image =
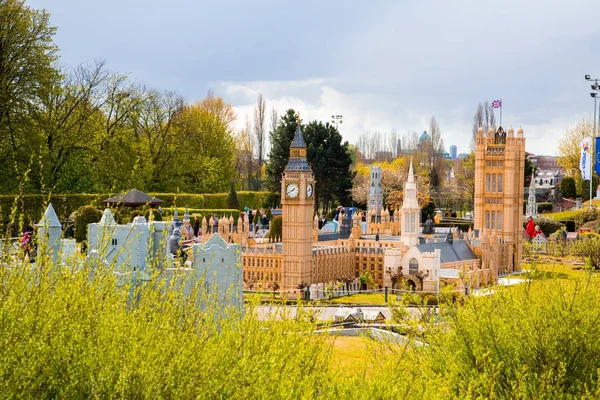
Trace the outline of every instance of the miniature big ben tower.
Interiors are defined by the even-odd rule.
[[[298,126],[290,147],[290,158],[282,176],[281,196],[282,214],[282,255],[283,261],[282,275],[283,289],[288,291],[298,289],[299,283],[313,284],[312,238],[314,203],[314,177],[311,169],[306,159],[306,145]]]
[[[493,243],[494,246],[502,247],[501,259],[492,261],[498,273],[508,273],[520,269],[522,257],[523,225],[524,172],[525,152],[525,141],[522,128],[518,130],[516,138],[513,129],[509,128],[507,134],[500,126],[495,133],[491,128],[485,136],[481,127],[476,135],[475,185],[475,216],[474,227],[480,231],[497,238],[498,243]]]

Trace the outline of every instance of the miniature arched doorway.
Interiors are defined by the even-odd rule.
[[[417,285],[414,280],[413,280],[409,278],[405,280],[405,285],[407,290],[415,292],[417,288]]]

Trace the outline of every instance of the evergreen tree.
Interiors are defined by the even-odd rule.
[[[590,198],[590,181],[588,180],[582,180],[581,183],[581,196],[583,200],[584,201],[588,201]],[[598,186],[599,178],[598,180],[598,175],[594,172],[592,172],[592,198],[594,198],[596,194],[596,189]]]
[[[301,126],[303,137],[307,146],[307,159],[313,171],[316,180],[315,201],[315,207],[327,209],[335,202],[344,203],[350,201],[350,191],[354,174],[351,170],[352,158],[348,142],[342,142],[342,137],[336,128],[332,125],[314,121],[305,126]],[[267,167],[267,183],[269,190],[276,192],[280,191],[281,176],[289,159],[289,149],[298,124],[296,111],[290,109],[282,116],[276,129],[270,133],[270,137],[272,146]]]
[[[230,191],[227,198],[227,205],[229,209],[239,209],[239,202],[237,194],[235,187],[235,183],[231,182],[230,187]]]
[[[335,203],[347,204],[350,200],[350,195],[354,174],[351,169],[352,160],[348,142],[342,142],[342,137],[335,126],[328,123],[324,124],[319,121],[312,121],[304,128],[303,135],[304,139],[307,144],[307,159],[313,171],[316,183],[315,198],[315,208],[327,210]]]
[[[281,188],[281,177],[289,158],[290,146],[294,136],[298,123],[298,115],[293,109],[289,109],[280,119],[276,129],[270,132],[270,136],[271,150],[269,154],[269,161],[266,167],[266,174],[267,176],[266,183],[268,190],[275,192],[280,192]]]
[[[562,179],[560,183],[560,188],[562,196],[563,197],[568,199],[571,198],[575,198],[576,196],[576,182],[574,178],[569,176],[567,176]],[[589,191],[589,186],[588,189]]]

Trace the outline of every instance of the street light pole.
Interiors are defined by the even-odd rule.
[[[597,97],[600,90],[600,84],[598,83],[599,79],[592,79],[590,75],[585,75],[585,79],[588,81],[595,81],[591,86],[592,91],[589,95],[594,98],[594,136],[590,145],[590,163],[591,171],[589,179],[590,193],[589,201],[590,203],[590,210],[592,209],[593,199],[592,191],[593,187],[593,178],[594,168],[592,167],[594,164],[595,149],[595,145],[597,134],[597,128],[600,122],[596,120],[597,110]]]
[[[339,124],[342,124],[343,122],[343,115],[339,115],[339,114],[337,115],[332,115],[331,118],[332,118],[331,123],[336,125],[336,130],[339,130]]]
[[[590,94],[594,99],[594,138],[590,144],[591,150],[590,148],[591,161],[590,161],[593,165],[594,153],[594,144],[597,133],[596,113],[597,107],[597,92],[591,92]],[[590,203],[590,211],[592,208],[592,202],[593,172],[593,168],[590,177],[590,195],[589,199]],[[592,85],[592,89],[594,89],[594,86],[598,86],[598,82],[594,85]]]

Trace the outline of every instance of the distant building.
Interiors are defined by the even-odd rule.
[[[424,145],[427,141],[431,142],[432,140],[431,136],[426,132],[428,131],[423,131],[423,132],[419,138],[418,143],[418,147],[420,147]]]
[[[450,158],[452,159],[456,159],[457,157],[457,146],[455,145],[451,145],[449,149],[450,149]]]

